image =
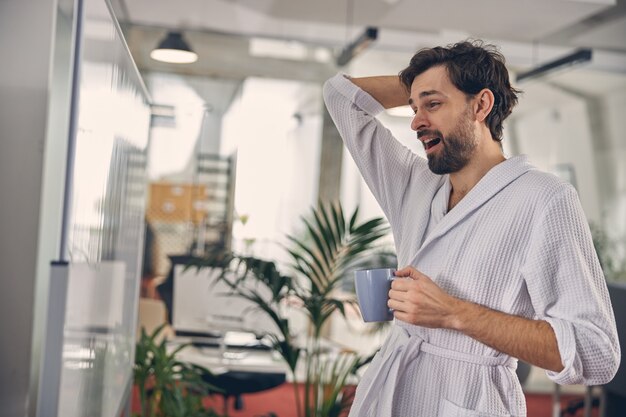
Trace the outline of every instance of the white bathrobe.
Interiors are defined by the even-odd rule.
[[[524,156],[511,158],[493,167],[450,212],[446,213],[450,187],[448,175],[438,176],[430,171],[426,161],[399,143],[374,116],[384,109],[377,101],[339,73],[325,84],[324,93],[326,104],[352,156],[390,223],[396,247],[399,267],[411,265],[428,276],[449,294],[507,313],[547,321],[554,329],[564,367],[562,373],[546,372],[550,379],[561,384],[603,384],[614,376],[620,361],[620,352],[613,313],[602,271],[595,252],[587,223],[574,188],[567,183],[530,165]],[[389,337],[370,365],[358,386],[350,417],[447,417],[526,416],[525,399],[515,372],[517,360],[456,331],[424,328],[396,320]]]

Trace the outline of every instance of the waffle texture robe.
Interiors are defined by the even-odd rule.
[[[396,247],[399,267],[411,265],[428,276],[449,294],[507,313],[546,321],[554,328],[564,368],[561,373],[547,371],[548,378],[560,384],[601,384],[611,380],[619,366],[620,352],[613,313],[604,278],[593,245],[588,225],[574,187],[556,177],[537,170],[522,156],[511,158],[492,168],[450,212],[446,213],[450,187],[448,175],[435,175],[428,169],[427,161],[400,144],[374,116],[384,109],[376,100],[339,73],[325,83],[324,92],[326,105],[348,149],[390,223]],[[424,328],[395,320],[389,336],[369,366],[358,386],[350,417],[467,417],[526,416],[525,399],[515,372],[517,360],[456,331]]]

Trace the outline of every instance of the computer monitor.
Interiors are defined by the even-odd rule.
[[[227,284],[218,279],[222,272],[221,268],[206,267],[202,268],[188,267],[181,265],[174,265],[174,284],[172,314],[172,324],[177,333],[183,332],[212,335],[219,335],[229,331],[248,331],[260,335],[268,332],[277,333],[277,328],[271,319],[251,302],[233,294]],[[255,287],[253,283],[249,282],[244,284],[267,297],[271,295],[268,289],[261,286]]]

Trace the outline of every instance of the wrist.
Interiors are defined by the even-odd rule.
[[[460,299],[455,299],[453,303],[451,303],[451,311],[449,315],[447,328],[461,332],[465,330],[468,318],[470,316],[471,308],[471,303]]]

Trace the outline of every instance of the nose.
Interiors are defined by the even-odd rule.
[[[415,131],[417,131],[427,127],[428,125],[428,121],[424,113],[418,109],[417,109],[413,118],[411,122],[411,129]]]

